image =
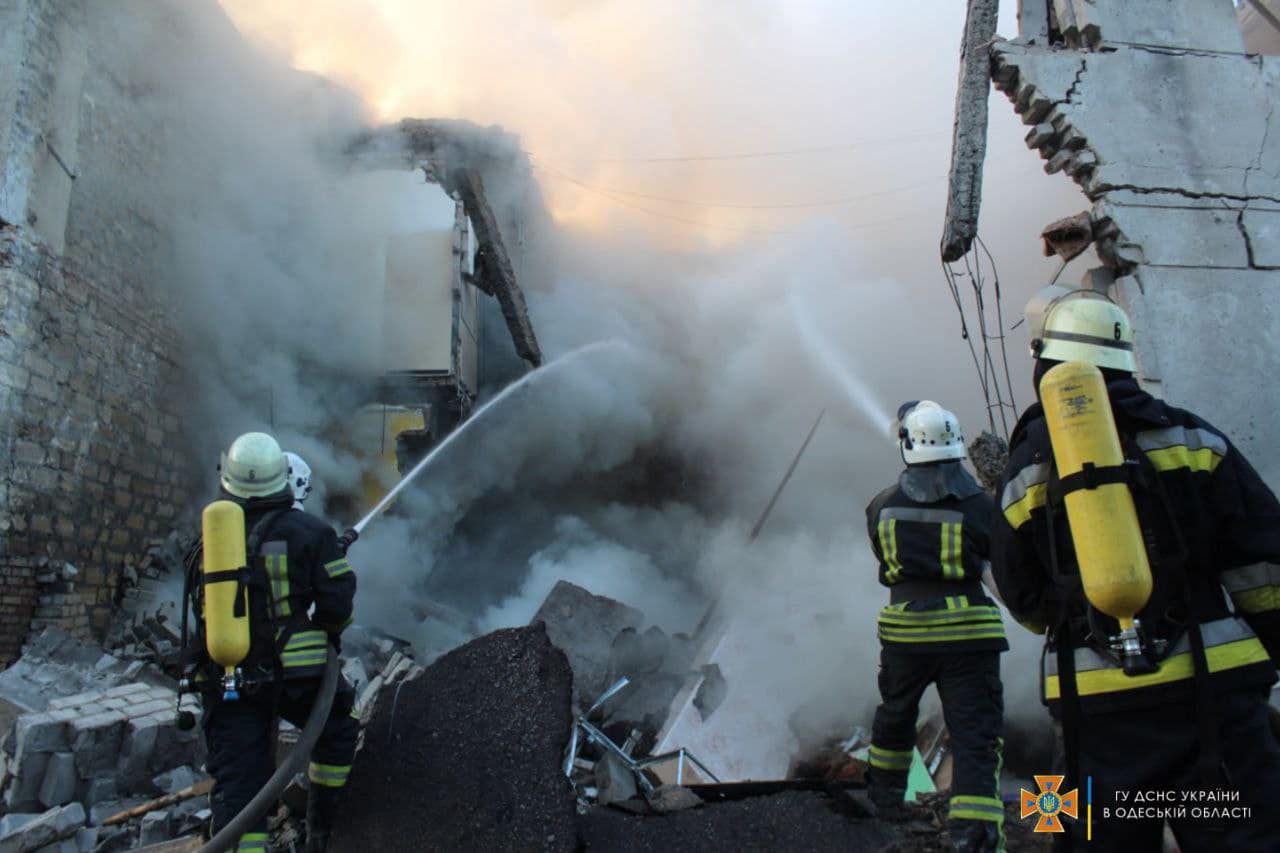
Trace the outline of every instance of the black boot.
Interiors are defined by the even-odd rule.
[[[888,817],[905,811],[904,800],[907,784],[907,774],[888,771],[873,767],[868,769],[866,776],[868,797],[882,815]]]
[[[313,782],[309,786],[306,819],[307,838],[306,843],[306,853],[324,853],[327,849],[337,800],[343,789],[320,785]]]
[[[999,826],[993,822],[961,819],[953,819],[948,822],[950,840],[949,853],[996,853],[1002,849]]]

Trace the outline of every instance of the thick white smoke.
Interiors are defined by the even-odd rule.
[[[934,398],[959,412],[972,436],[989,420],[937,261],[962,6],[931,17],[869,4],[545,2],[532,4],[258,3],[223,0],[242,32],[286,55],[275,59],[250,50],[214,7],[171,0],[153,26],[132,35],[146,94],[173,126],[171,170],[156,184],[171,197],[177,243],[172,284],[183,302],[195,394],[191,410],[212,468],[217,448],[243,429],[270,428],[311,462],[318,487],[311,510],[359,483],[359,461],[333,437],[380,373],[381,244],[387,235],[414,229],[415,193],[435,191],[412,176],[352,175],[335,155],[352,132],[383,118],[444,115],[505,124],[530,151],[559,228],[546,289],[526,294],[547,361],[598,340],[625,341],[625,353],[551,370],[491,418],[476,423],[393,513],[373,523],[353,554],[362,573],[357,618],[427,643],[422,617],[470,632],[526,621],[558,578],[631,603],[668,631],[690,630],[710,599],[756,629],[751,675],[737,682],[731,700],[781,702],[789,712],[820,700],[859,719],[875,701],[875,612],[885,599],[865,537],[863,507],[901,468],[886,420],[903,399]],[[1038,258],[1038,228],[1085,205],[1064,183],[1043,178],[1006,105],[994,99],[983,231],[1001,267],[1008,322],[1055,267]],[[820,410],[825,420],[757,542],[746,535]],[[1039,718],[1031,653],[1005,660],[1010,705]],[[1020,403],[1029,399],[1024,338],[1009,334]],[[666,155],[776,153],[777,156],[669,163]],[[287,63],[327,74],[352,90],[287,69]]]

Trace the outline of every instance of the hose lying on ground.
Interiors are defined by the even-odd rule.
[[[249,831],[264,817],[308,758],[327,720],[336,691],[339,677],[338,654],[331,646],[328,651],[327,663],[316,699],[298,741],[286,759],[249,803],[206,844],[200,848],[199,853],[224,853],[234,849],[241,835]]]

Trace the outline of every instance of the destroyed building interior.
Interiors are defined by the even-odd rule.
[[[1265,429],[1280,413],[1280,128],[1280,1],[1266,0],[967,0],[937,17],[821,1],[750,17],[721,4],[531,3],[528,10],[433,8],[447,4],[213,0],[0,0],[0,853],[202,850],[213,814],[201,694],[183,680],[194,635],[184,587],[201,552],[201,510],[219,497],[219,454],[239,434],[266,431],[311,466],[307,512],[360,537],[346,544],[360,585],[339,652],[361,736],[328,850],[945,851],[955,754],[938,695],[926,693],[909,757],[911,811],[887,814],[865,796],[877,692],[876,614],[885,603],[862,509],[902,468],[893,413],[901,400],[945,400],[966,426],[971,467],[994,492],[1015,421],[1034,396],[1021,305],[1050,281],[1108,294],[1130,314],[1142,387],[1212,416],[1273,490],[1280,489],[1280,452]],[[1056,736],[1039,696],[1040,641],[1005,612],[1003,842],[1011,852],[1051,849],[1020,813],[1019,793],[1053,765]],[[267,850],[303,852],[310,779],[304,768],[271,804]],[[305,739],[304,726],[274,719],[277,764]]]

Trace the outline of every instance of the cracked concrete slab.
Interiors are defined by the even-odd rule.
[[[1251,263],[1256,267],[1280,269],[1280,211],[1247,209],[1241,212],[1240,225],[1251,249]]]
[[[1144,268],[1135,275],[1117,280],[1117,294],[1133,316],[1140,365],[1144,360],[1144,349],[1155,349],[1160,371],[1157,393],[1172,404],[1200,413],[1225,432],[1273,488],[1280,486],[1280,459],[1269,431],[1279,414],[1270,378],[1280,374],[1280,348],[1273,343],[1280,338],[1280,284],[1274,271]],[[1243,364],[1254,381],[1224,381]]]
[[[1171,3],[1167,0],[1125,0],[1119,3],[1098,4],[1090,0],[1071,0],[1078,17],[1097,27],[1102,41],[1241,53],[1245,48],[1232,4],[1224,2]]]
[[[1128,241],[1141,245],[1147,264],[1159,266],[1188,267],[1225,267],[1246,268],[1250,265],[1247,247],[1238,225],[1239,212],[1230,210],[1200,209],[1137,208],[1120,205],[1100,204],[1097,212],[1111,219]]]
[[[1278,59],[1135,49],[1085,54],[1002,42],[993,49],[997,64],[1013,66],[1017,72],[1016,105],[1022,106],[1028,85],[1053,102],[1057,128],[1076,130],[1098,159],[1093,168],[1076,175],[1091,197],[1116,189],[1192,197],[1214,196],[1244,199],[1252,195],[1280,201],[1280,133],[1268,132],[1275,120],[1273,97],[1280,67]],[[1220,107],[1210,110],[1196,106],[1214,102]],[[1134,127],[1145,128],[1142,134],[1132,133]]]

